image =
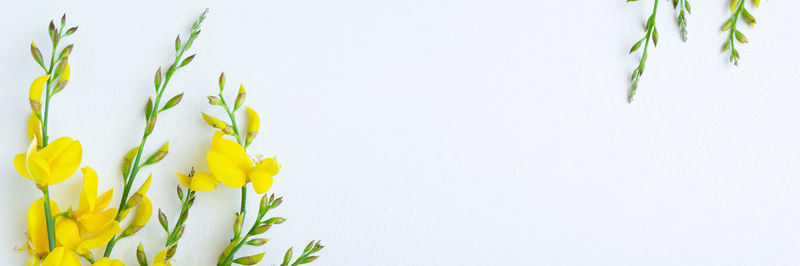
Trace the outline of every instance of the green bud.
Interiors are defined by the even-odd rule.
[[[270,228],[272,224],[263,224],[253,229],[253,235],[256,235],[261,234],[265,232]]]
[[[146,266],[148,265],[147,258],[142,246],[141,241],[139,245],[137,248],[136,253],[136,257],[139,264],[142,265]]]
[[[241,233],[241,231],[243,223],[243,216],[242,214],[238,214],[236,218],[233,225],[233,231],[235,236],[239,236]]]
[[[261,246],[268,242],[269,241],[268,239],[256,238],[257,239],[252,239],[247,241],[246,244],[253,246]]]
[[[281,217],[273,217],[262,223],[267,224],[281,224],[286,221],[286,219]]]
[[[78,27],[79,26],[75,26],[75,27],[70,28],[65,32],[65,36],[69,36],[73,34],[77,31]]]
[[[177,53],[180,49],[181,45],[180,35],[178,35],[175,40],[175,50]]]
[[[197,55],[195,54],[192,55],[184,59],[181,63],[179,67],[184,67],[184,66],[189,64],[194,58]]]
[[[223,91],[225,83],[225,77],[224,72],[222,72],[219,78],[219,82],[220,94]]]
[[[168,220],[166,216],[160,208],[159,207],[159,211],[158,218],[159,222],[167,234],[169,234],[168,224]]]
[[[40,66],[44,67],[43,58],[41,52],[36,45],[32,42],[31,44],[30,51],[31,49],[31,54],[34,59]]]
[[[243,265],[252,265],[256,264],[262,260],[265,253],[264,254],[263,252],[258,254],[245,257],[238,258],[233,261],[235,263]]]
[[[145,129],[145,135],[148,136],[151,134],[154,128],[157,118],[157,114],[155,115],[153,115],[148,121],[147,125]]]
[[[160,110],[163,111],[167,110],[179,104],[181,101],[184,94],[185,93],[181,93],[179,94],[174,96],[169,100],[167,102],[163,108]]]
[[[309,256],[300,261],[298,264],[304,264],[309,263],[314,261],[319,257],[317,256]]]
[[[222,102],[220,98],[216,96],[208,96],[208,98],[209,104],[214,105],[222,105]]]
[[[148,100],[146,104],[145,112],[145,116],[148,117],[150,117],[153,111],[153,103],[152,98],[148,98]]]
[[[283,261],[281,265],[284,266],[288,266],[291,261],[292,255],[292,248],[289,248],[285,254]]]
[[[156,91],[158,91],[159,88],[161,84],[162,80],[162,72],[161,67],[159,67],[155,75],[154,82]]]

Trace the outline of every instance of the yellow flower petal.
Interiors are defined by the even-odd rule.
[[[78,217],[78,222],[85,227],[88,232],[97,232],[103,229],[109,225],[116,218],[117,210],[113,208],[99,212],[95,213],[90,213],[82,215]]]
[[[144,226],[149,220],[152,215],[152,204],[148,197],[142,197],[139,207],[133,221],[131,222],[131,226]]]
[[[74,174],[77,170],[81,162],[82,150],[80,142],[71,139],[67,137],[63,137],[58,139],[43,149],[40,153],[42,157],[47,159],[50,166],[51,175],[48,180],[44,180],[47,185],[57,184],[65,180]],[[62,149],[57,149],[58,153],[51,154],[47,152],[53,145],[64,145],[64,147],[58,146],[57,147]],[[62,141],[58,140],[66,139]]]
[[[254,190],[259,194],[263,194],[267,192],[271,188],[273,181],[273,176],[265,171],[261,170],[255,170],[251,173],[250,178],[252,182]]]
[[[110,258],[106,257],[105,257],[96,261],[92,266],[125,266],[125,264],[121,261],[116,259],[112,261]]]
[[[236,165],[230,158],[219,152],[212,150],[207,152],[206,157],[210,171],[221,183],[233,188],[238,188],[244,186],[246,181],[246,175],[244,171],[236,166]]]
[[[136,192],[135,194],[144,195],[146,194],[149,189],[149,187],[151,183],[152,178],[152,174],[150,174],[146,180],[140,187]]]
[[[210,191],[216,188],[218,182],[216,178],[209,173],[203,172],[198,172],[192,177],[191,182],[191,189],[197,191]]]
[[[63,70],[60,78],[59,81],[68,81],[71,73],[70,72],[70,67],[68,61],[66,61],[64,70]]]
[[[58,219],[55,226],[55,232],[57,241],[61,246],[65,247],[70,250],[74,250],[78,245],[81,241],[81,235],[79,230],[78,225],[74,220],[67,218],[65,219]]]
[[[98,197],[97,200],[95,207],[96,210],[101,210],[106,208],[109,204],[113,196],[113,188],[108,190]]]
[[[81,266],[81,262],[75,253],[63,247],[57,247],[50,253],[44,261],[42,266]]]
[[[92,249],[98,248],[106,245],[114,235],[122,231],[119,225],[115,220],[101,231],[85,239],[80,243],[76,249],[77,253],[84,254],[88,252]]]
[[[82,210],[94,211],[96,205],[97,195],[98,177],[96,172],[92,168],[88,167],[85,167],[81,169],[84,176],[83,183],[83,188],[80,194],[79,203],[79,209]]]
[[[35,79],[32,83],[30,87],[29,95],[29,99],[36,102],[40,102],[41,100],[43,88],[50,75],[49,74],[47,75],[41,76]]]
[[[33,252],[39,254],[46,254],[49,250],[44,207],[44,198],[40,198],[32,203],[29,208],[27,215],[28,238]],[[51,214],[55,214],[59,212],[58,204],[51,200],[50,203]]]
[[[26,162],[26,153],[20,153],[15,156],[13,160],[14,162],[15,169],[17,170],[19,174],[28,179],[32,181],[34,181],[30,176],[27,169]]]
[[[166,255],[168,248],[164,248],[157,253],[154,258],[154,263],[166,263]]]
[[[246,110],[248,115],[248,126],[247,131],[248,133],[257,132],[259,131],[260,123],[260,119],[258,114],[252,109],[246,106]]]
[[[243,147],[236,142],[231,140],[225,139],[222,132],[215,131],[214,135],[212,139],[212,150],[216,151],[223,154],[231,160],[240,169],[245,172],[248,172],[254,165],[253,161],[250,158],[246,153]]]
[[[29,117],[27,125],[27,130],[29,138],[29,141],[33,141],[35,138],[37,141],[37,147],[42,147],[41,126],[39,119],[36,116],[36,115],[32,113]]]
[[[181,174],[176,172],[177,173],[175,173],[179,181],[183,186],[187,188],[191,188],[191,178],[186,175]]]

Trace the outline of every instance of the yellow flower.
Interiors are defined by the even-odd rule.
[[[117,259],[114,259],[113,261],[109,258],[107,256],[96,261],[92,266],[125,266],[125,264],[121,261]]]
[[[217,187],[217,179],[209,173],[205,172],[200,172],[196,173],[192,176],[184,175],[176,172],[178,179],[183,186],[195,191],[211,191]]]
[[[78,168],[81,161],[82,150],[80,142],[67,137],[62,137],[57,139],[41,150],[37,150],[37,140],[32,141],[26,153],[17,154],[14,158],[14,165],[16,169],[22,176],[31,180],[40,186],[54,185],[63,181],[70,177]]]
[[[100,231],[96,232],[89,232],[81,229],[78,223],[74,220],[70,218],[61,218],[56,221],[55,231],[57,242],[63,247],[82,256],[90,256],[90,250],[104,246],[116,234],[122,231],[118,223],[114,221]]]
[[[114,208],[105,209],[109,204],[113,195],[113,189],[110,189],[98,197],[97,196],[98,177],[96,172],[90,167],[84,167],[82,171],[84,175],[83,185],[83,189],[80,194],[79,203],[79,208],[71,214],[73,218],[88,232],[97,232],[102,230],[112,224],[118,211]]]
[[[47,257],[43,262],[42,266],[80,266],[82,265],[78,257],[72,252],[68,250],[64,247],[56,247]]]
[[[158,252],[154,258],[153,264],[149,265],[152,266],[171,266],[171,263],[167,261],[166,254],[169,248],[164,248]]]
[[[44,208],[44,198],[40,198],[32,203],[29,208],[27,215],[27,223],[28,231],[27,235],[28,239],[28,250],[32,257],[40,259],[47,255],[49,251],[47,230],[46,225],[46,220]],[[58,204],[51,200],[50,203],[51,214],[55,214],[59,212]]]
[[[262,194],[266,192],[271,187],[273,180],[273,176],[277,174],[280,166],[274,158],[263,160],[256,163],[246,154],[244,148],[240,145],[233,141],[223,138],[223,133],[219,131],[215,131],[212,141],[212,149],[207,152],[206,158],[212,175],[217,178],[220,182],[230,187],[236,188],[244,186],[248,182],[253,182],[253,187],[257,193]]]

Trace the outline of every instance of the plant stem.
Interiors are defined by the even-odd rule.
[[[185,223],[184,213],[188,212],[190,207],[189,203],[192,198],[194,198],[194,194],[192,190],[188,188],[186,196],[182,202],[181,210],[179,214],[179,218],[174,227],[170,232],[166,242],[165,247],[169,247],[173,244],[173,242],[177,241],[177,236],[180,226]]]
[[[244,148],[246,149],[246,146],[241,136],[239,131],[237,122],[234,114],[229,107],[224,99],[222,92],[218,94],[221,103],[225,110],[231,120],[231,124],[238,143]],[[244,220],[246,212],[247,186],[246,185],[241,188],[241,194],[240,215],[242,216],[242,220]],[[238,238],[238,235],[233,238]]]
[[[221,103],[225,110],[231,120],[231,124],[238,143],[246,150],[246,146],[238,128],[238,124],[234,114],[229,107],[224,99],[222,92],[220,92],[218,96],[219,96]],[[251,233],[258,225],[263,215],[259,215],[255,222],[244,238],[242,238],[238,244],[232,249],[226,258],[220,265],[229,265],[235,252],[244,244]],[[241,195],[240,214],[243,222],[246,214],[247,186],[246,185],[241,188]],[[240,238],[240,235],[234,235],[233,241]]]
[[[55,64],[56,64],[55,55],[58,46],[58,42],[62,37],[63,24],[57,33],[59,37],[57,41],[53,42],[49,67],[46,74],[51,75],[48,79],[46,85],[44,114],[41,118],[40,121],[42,137],[42,149],[48,145],[49,138],[47,128],[48,130],[48,120],[50,107],[49,106],[51,96],[51,85],[54,78],[52,75]],[[55,247],[55,241],[54,222],[50,207],[49,187],[44,187],[42,191],[44,195],[44,204],[49,250],[52,251]]]
[[[48,240],[49,250],[52,251],[55,247],[54,221],[53,217],[51,213],[50,205],[49,188],[45,187],[42,191],[44,195],[44,206],[46,222],[46,225],[48,233]]]
[[[145,126],[140,144],[129,174],[125,177],[126,181],[124,185],[122,197],[118,209],[117,215],[115,219],[119,222],[128,197],[135,178],[142,166],[139,163],[144,148],[149,135]],[[159,112],[160,108],[160,101],[165,90],[170,80],[172,75],[178,67],[178,64],[184,53],[188,49],[187,45],[184,45],[177,54],[171,66],[167,71],[163,83],[157,93],[156,99],[154,105],[153,113],[146,115],[145,125],[149,124],[151,120],[155,118]],[[116,235],[109,242],[104,252],[104,256],[109,256],[116,242]]]
[[[740,1],[736,9],[730,19],[731,27],[729,31],[729,37],[728,42],[730,43],[731,55],[731,59],[734,63],[734,65],[738,65],[738,53],[735,49],[735,34],[737,30],[736,28],[739,16],[744,8],[745,0],[740,0]]]

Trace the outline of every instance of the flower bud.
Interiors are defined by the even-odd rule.
[[[204,113],[201,113],[205,122],[215,128],[220,130],[224,133],[228,135],[233,135],[233,131],[231,126],[221,120],[208,115]]]
[[[252,109],[248,107],[246,107],[248,118],[247,136],[245,141],[245,145],[249,147],[249,144],[253,142],[256,137],[259,130],[260,124],[260,118],[258,114]]]
[[[130,225],[123,231],[120,237],[124,237],[132,235],[139,231],[149,220],[152,215],[152,204],[150,200],[146,197],[142,196],[140,202],[138,209],[134,218]]]
[[[268,242],[270,240],[268,239],[264,239],[258,238],[256,239],[252,239],[247,241],[246,244],[253,246],[261,246]]]
[[[233,262],[238,264],[245,265],[252,265],[256,264],[261,261],[265,253],[263,252],[258,254],[245,257],[241,257],[234,260]]]
[[[29,96],[30,105],[33,111],[33,112],[37,114],[41,112],[41,106],[42,108],[41,102],[42,92],[45,84],[51,75],[47,75],[41,76],[35,79],[32,83],[30,87]]]
[[[243,221],[243,217],[240,213],[236,218],[233,225],[233,231],[235,236],[239,236],[241,232]]]
[[[156,152],[153,154],[147,159],[143,165],[148,165],[156,163],[162,160],[168,154],[169,146],[169,142],[167,142]]]
[[[136,256],[137,260],[140,265],[148,265],[147,258],[147,257],[144,251],[141,243],[140,243],[136,251]]]
[[[222,72],[219,78],[219,83],[220,93],[222,92],[225,84],[225,77],[224,72]]]
[[[173,96],[165,105],[161,110],[162,111],[167,110],[179,104],[181,101],[184,94],[185,93],[180,93],[180,94]]]
[[[44,66],[43,57],[41,52],[36,45],[32,42],[30,47],[31,53],[32,56],[37,63],[44,68]]]
[[[208,96],[208,98],[209,104],[214,105],[222,105],[222,102],[220,98],[216,96]]]
[[[138,147],[134,147],[134,148],[128,151],[124,157],[122,165],[122,171],[123,177],[127,178],[127,176],[131,167],[132,162],[134,158],[138,151]]]
[[[243,104],[245,100],[246,96],[246,92],[244,86],[240,84],[240,86],[235,102],[234,107],[234,111],[238,110]]]

